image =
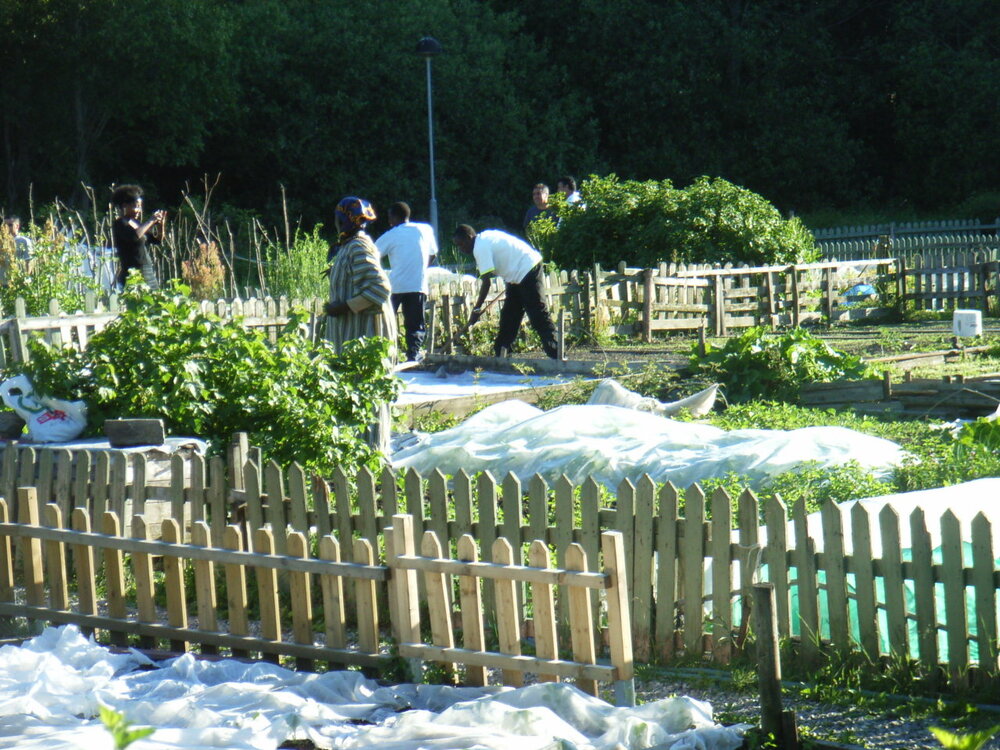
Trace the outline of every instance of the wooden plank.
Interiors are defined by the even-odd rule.
[[[798,592],[801,651],[802,659],[806,665],[815,667],[818,663],[821,634],[819,616],[817,571],[813,543],[808,534],[807,517],[804,499],[800,498],[793,507],[792,517],[795,536],[794,558],[796,569],[796,587]]]
[[[440,470],[434,469],[427,480],[427,493],[429,500],[429,517],[426,522],[427,530],[433,531],[441,544],[450,546],[448,529],[449,515],[448,488],[448,480]]]
[[[859,635],[861,648],[872,662],[878,659],[880,652],[878,629],[876,591],[869,514],[861,504],[855,504],[851,510],[852,544],[852,568],[855,578],[855,596],[857,604]]]
[[[106,595],[109,616],[119,620],[127,620],[125,569],[123,552],[106,548],[103,552]],[[119,518],[112,513],[106,512],[102,519],[102,532],[113,537],[121,537],[121,532]],[[112,630],[110,636],[112,644],[119,646],[128,646],[127,634],[118,630]]]
[[[628,583],[625,571],[624,546],[622,535],[616,532],[606,532],[601,535],[605,570],[610,579],[610,585],[607,590],[608,626],[611,662],[616,671],[615,680],[616,705],[634,706],[635,702],[633,679],[634,675],[634,660],[631,642],[629,635],[632,629],[629,622]]]
[[[497,484],[488,470],[480,474],[477,480],[477,493],[478,524],[475,530],[481,550],[492,549],[497,537]],[[496,609],[493,580],[483,581],[482,593],[483,605],[486,612],[492,612]]]
[[[554,526],[552,530],[552,537],[556,552],[558,568],[566,568],[565,553],[574,540],[574,488],[567,476],[563,475],[556,482],[554,490],[555,505],[554,512]],[[558,624],[563,636],[568,635],[570,624],[569,602],[567,598],[561,597],[557,604],[557,612]]]
[[[657,594],[655,619],[656,623],[655,640],[656,652],[663,662],[672,658],[674,654],[674,641],[676,629],[677,562],[679,553],[677,520],[678,494],[676,487],[668,481],[661,489],[659,495],[659,510],[656,522],[656,543],[657,565],[656,590]]]
[[[249,460],[244,463],[243,476],[243,481],[245,489],[245,499],[246,505],[245,510],[247,529],[246,543],[248,551],[252,552],[256,531],[264,527],[264,519],[260,471],[254,461]]]
[[[107,510],[113,510],[113,506],[109,506],[109,490],[111,461],[108,453],[101,451],[94,456],[94,481],[90,488],[91,503],[87,503],[77,500],[76,507],[88,507],[95,517],[102,517]],[[87,496],[86,484],[82,489],[78,480],[78,497]],[[126,520],[124,516],[118,516],[124,520]]]
[[[826,593],[831,640],[836,648],[845,654],[851,646],[848,620],[847,581],[843,525],[840,508],[835,501],[826,501],[821,508],[821,515],[823,532],[826,581]]]
[[[255,571],[257,578],[260,613],[261,636],[266,640],[273,642],[282,642],[280,618],[277,571],[269,567],[255,566]],[[275,555],[275,545],[274,536],[271,530],[266,527],[256,531],[253,548],[254,553],[265,555]],[[277,657],[273,654],[264,654],[263,659],[277,663]]]
[[[357,527],[360,532],[361,537],[368,540],[373,549],[378,549],[380,542],[378,528],[379,515],[377,509],[377,485],[375,475],[366,467],[361,467],[356,476],[358,519]]]
[[[374,580],[359,579],[355,580],[356,592],[358,631],[358,647],[361,653],[376,655],[379,653],[379,637],[378,606],[376,596],[376,584]],[[373,547],[368,539],[361,538],[354,541],[354,560],[360,564],[375,565],[375,559]]]
[[[0,534],[0,602],[13,602],[15,598],[14,577],[14,558],[12,540],[8,535]],[[0,498],[0,524],[7,524],[9,520],[8,498]],[[9,449],[7,453],[13,453]]]
[[[983,513],[978,513],[972,523],[972,551],[973,559],[972,582],[974,590],[976,621],[976,638],[978,649],[978,665],[995,684],[998,672],[998,634],[996,608],[997,602],[995,580],[995,560],[992,542],[992,526]]]
[[[184,561],[182,557],[171,555],[165,555],[163,559],[165,578],[164,582],[167,602],[167,613],[168,621],[171,627],[186,629],[188,625],[186,586],[184,574]],[[176,519],[164,519],[161,529],[162,540],[167,543],[180,544],[184,541],[180,525]],[[171,651],[184,652],[188,650],[188,642],[183,640],[170,640]]]
[[[184,525],[186,500],[185,495],[185,460],[180,454],[174,454],[170,460],[170,486],[169,490],[170,504],[170,516]]]
[[[131,456],[132,462],[133,477],[132,484],[132,510],[133,514],[145,514],[145,502],[147,494],[147,465],[146,456],[140,453]],[[119,515],[124,518],[124,513]]]
[[[155,603],[155,582],[151,555],[140,550],[132,553],[133,574],[135,579],[136,599],[136,605],[139,623],[158,623],[158,618]],[[132,521],[131,536],[139,540],[150,540],[150,531],[144,517],[140,515],[134,515]],[[140,639],[140,645],[144,648],[155,648],[156,642],[147,636]]]
[[[536,652],[539,658],[552,660],[559,659],[559,654],[553,588],[551,584],[536,582],[531,585],[531,594]],[[536,539],[531,544],[529,551],[529,564],[534,568],[551,569],[551,560],[548,547],[542,540]],[[540,682],[559,681],[558,675],[545,673],[537,675]]]
[[[450,579],[443,574],[426,571],[424,576],[433,645],[449,649],[454,648],[454,635],[452,629],[452,607],[450,593]],[[440,538],[436,532],[429,530],[424,532],[421,544],[421,555],[434,559],[444,559]],[[454,673],[452,667],[449,663],[446,667],[447,676],[444,682],[454,682]]]
[[[521,655],[520,635],[521,631],[521,620],[518,608],[517,591],[517,581],[494,581],[495,590],[497,633],[500,654],[517,656]],[[495,540],[492,546],[492,562],[501,565],[514,565],[513,549],[509,541],[501,537]],[[525,682],[523,672],[511,670],[503,670],[503,684],[521,688]]]
[[[187,470],[190,476],[190,484],[188,495],[189,518],[185,520],[183,516],[177,518],[182,534],[187,529],[187,524],[206,520],[208,517],[205,511],[206,499],[205,489],[206,485],[205,462],[204,457],[196,453],[187,460]]]
[[[634,553],[634,577],[631,582],[632,602],[631,608],[634,612],[632,639],[636,656],[641,662],[648,663],[652,652],[653,572],[654,558],[654,513],[655,485],[647,473],[638,480],[635,496]],[[596,563],[598,558],[588,554],[588,558]]]
[[[571,642],[574,661],[585,664],[596,664],[595,636],[591,614],[590,589],[571,586],[567,594],[569,601]],[[572,544],[566,552],[566,569],[578,571],[588,571],[588,563],[584,549],[578,544]],[[588,679],[577,679],[576,686],[584,692],[593,695],[598,695],[598,686],[596,681]],[[622,542],[621,549],[621,557],[614,562],[626,566],[623,538],[619,531],[619,538]],[[627,617],[627,606],[620,614]],[[623,570],[619,569],[617,573],[621,575]],[[619,600],[615,600],[619,604],[624,604]],[[627,637],[622,632],[622,638]],[[627,581],[627,568],[625,574]]]
[[[41,540],[25,538],[22,543],[21,554],[23,569],[25,596],[27,604],[35,606],[43,607],[45,603],[44,572]],[[18,520],[20,524],[31,526],[39,526],[39,511],[37,490],[33,487],[21,487],[17,490],[18,500],[19,516]]]
[[[733,589],[732,577],[731,532],[732,525],[731,500],[723,488],[719,487],[713,493],[711,500],[711,525],[712,533],[711,544],[712,576],[712,648],[713,658],[724,665],[732,659],[732,608],[731,593]]]
[[[917,508],[910,514],[911,548],[918,658],[930,675],[935,675],[938,668],[938,633],[935,595],[934,566],[931,537],[927,530],[924,513],[921,508]]]
[[[292,618],[292,636],[295,643],[307,645],[313,645],[313,617],[310,573],[297,571],[289,574]],[[286,548],[289,556],[307,560],[309,556],[308,538],[302,531],[296,530],[287,535]],[[311,659],[301,658],[296,660],[296,669],[307,671],[314,671],[314,663]],[[369,584],[374,588],[374,581],[370,581]],[[304,483],[304,476],[300,477]]]
[[[49,586],[49,602],[51,607],[56,610],[69,610],[69,596],[67,576],[65,545],[57,541],[47,541],[45,545],[45,561]],[[45,525],[55,529],[63,529],[63,512],[57,504],[51,502],[45,506]]]
[[[948,663],[949,675],[952,685],[961,688],[968,686],[969,649],[968,644],[968,619],[966,601],[966,587],[962,545],[962,536],[960,524],[953,511],[949,509],[941,517],[941,527],[942,583],[944,587],[945,632],[948,649]]]
[[[121,518],[125,518],[125,503],[127,491],[127,474],[130,456],[122,453],[112,453],[109,457],[109,473],[107,506],[102,510],[110,510]],[[133,504],[132,515],[142,515],[141,511],[136,510]],[[98,510],[100,504],[95,498],[94,511]]]
[[[63,518],[67,518],[73,508],[72,497],[73,457],[69,449],[57,449],[53,453],[55,477],[53,487],[53,500],[60,508]]]
[[[759,502],[755,494],[750,489],[746,489],[739,495],[737,515],[739,554],[740,585],[739,608],[739,621],[737,641],[735,645],[737,652],[743,648],[751,626],[750,619],[752,615],[753,587],[757,584],[762,562],[762,552],[759,535],[760,527],[760,513]]]
[[[334,525],[331,521],[331,492],[329,484],[320,475],[312,475],[312,491],[317,534],[322,537],[332,534]]]
[[[213,546],[221,546],[225,529],[228,522],[226,476],[226,467],[222,456],[212,456],[209,460],[209,481],[206,490],[206,498],[210,515],[211,538]]]
[[[196,609],[198,620],[198,629],[210,632],[218,631],[217,606],[217,595],[215,581],[215,566],[211,560],[197,560],[193,562],[195,581]],[[207,548],[212,547],[212,532],[208,524],[204,520],[193,522],[191,528],[191,544]],[[217,653],[217,649],[211,645],[202,645],[202,653],[209,654]]]
[[[616,497],[614,529],[622,532],[625,548],[625,555],[627,568],[626,573],[630,581],[634,580],[635,550],[635,486],[627,479],[623,479],[616,489]],[[630,613],[634,614],[635,601],[630,601]]]
[[[583,547],[588,560],[598,561],[600,552],[600,516],[599,507],[601,492],[601,488],[592,477],[587,477],[580,488],[580,531],[579,542]],[[600,602],[596,596],[593,600],[592,616],[595,622],[599,622]]]
[[[232,563],[224,565],[225,573],[229,631],[232,635],[244,637],[249,635],[249,624],[247,611],[248,599],[247,601],[246,568],[241,564]],[[240,552],[244,551],[242,531],[238,525],[227,525],[223,533],[223,547],[229,550]],[[249,655],[248,651],[241,649],[233,649],[233,658],[245,658]]]
[[[885,505],[879,514],[879,522],[882,548],[881,569],[884,585],[887,622],[887,633],[890,649],[897,657],[907,657],[909,653],[906,620],[905,593],[902,566],[898,514],[891,506]]]
[[[419,601],[416,570],[405,569],[394,569],[390,584],[390,594],[396,598],[395,617],[392,624],[394,636],[401,649],[404,644],[417,644],[421,642],[420,627]],[[388,566],[395,567],[397,556],[412,556],[415,552],[414,525],[413,518],[408,514],[398,514],[393,517],[392,532],[386,536]],[[417,661],[407,664],[411,677],[416,678],[423,673],[422,664]]]
[[[478,577],[473,575],[459,576],[460,608],[464,649],[482,654],[486,649],[483,622],[483,610]],[[469,534],[465,534],[459,538],[457,545],[457,559],[463,562],[477,562],[479,558],[478,551],[474,538]],[[487,682],[487,670],[485,666],[475,666],[465,662],[465,683],[471,686],[485,686]]]
[[[703,580],[704,558],[703,533],[702,529],[705,516],[705,507],[704,494],[697,485],[693,485],[685,492],[685,516],[683,521],[682,556],[684,591],[683,609],[684,621],[684,640],[686,656],[698,658],[702,657],[703,611],[702,607],[704,586]]]
[[[95,556],[93,547],[81,545],[74,545],[73,553],[76,569],[77,591],[77,606],[80,613],[87,615],[94,615],[98,614],[97,603],[97,590]],[[85,509],[79,508],[74,510],[71,517],[73,530],[89,533],[91,529],[89,513]]]
[[[289,510],[288,517],[290,528],[307,536],[310,530],[307,508],[307,480],[305,470],[296,462],[288,469],[288,478]]]
[[[265,490],[267,494],[266,521],[270,526],[274,545],[274,553],[280,556],[284,556],[286,551],[286,532],[287,526],[284,503],[285,493],[283,472],[279,464],[272,460],[267,463],[264,473]],[[261,537],[255,536],[255,540]]]
[[[462,469],[453,478],[452,490],[455,519],[455,538],[459,539],[466,534],[471,535],[473,531],[472,494],[472,482],[468,474]]]
[[[341,649],[346,647],[343,578],[338,575],[321,575],[320,581],[323,603],[325,630],[325,642],[329,647]],[[319,539],[319,559],[337,562],[341,561],[340,547],[336,539],[331,535],[325,535]]]

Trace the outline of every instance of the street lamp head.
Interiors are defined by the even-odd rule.
[[[416,46],[416,52],[425,57],[430,57],[439,54],[443,51],[442,45],[434,38],[429,36],[426,36],[419,41]]]

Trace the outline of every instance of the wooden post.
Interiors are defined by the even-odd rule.
[[[833,268],[825,268],[824,273],[825,292],[824,299],[824,313],[827,319],[828,324],[833,323],[833,309],[834,293]]]
[[[798,268],[793,264],[789,269],[791,280],[792,304],[792,322],[794,327],[799,327],[800,323],[800,302],[798,280]]]
[[[654,282],[653,269],[649,268],[643,270],[643,306],[642,329],[643,336],[646,343],[652,343],[652,325],[654,296],[655,292]]]
[[[713,310],[715,319],[714,324],[715,335],[719,337],[724,336],[726,331],[725,318],[724,295],[724,288],[721,276],[717,275],[713,277]]]
[[[757,656],[761,714],[761,727],[765,735],[773,735],[777,747],[785,747],[783,740],[780,654],[779,650],[777,620],[775,612],[775,594],[774,585],[770,583],[753,585],[753,600],[757,638]]]
[[[558,321],[558,357],[559,361],[566,361],[566,347],[565,343],[566,333],[566,311],[560,309]]]
[[[887,401],[892,399],[892,390],[891,375],[890,371],[887,370],[883,372],[883,399]]]
[[[452,305],[452,299],[450,295],[444,295],[442,298],[442,304],[444,336],[443,335],[444,345],[444,354],[454,354],[454,348],[453,324]]]

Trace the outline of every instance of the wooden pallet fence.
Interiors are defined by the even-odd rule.
[[[952,253],[937,254],[916,254],[907,259],[901,274],[904,280],[904,304],[917,310],[937,310],[974,309],[983,310],[984,316],[1000,310],[1000,262],[985,253]]]
[[[172,651],[187,651],[193,643],[210,650],[226,649],[236,656],[254,654],[275,662],[280,657],[295,657],[298,667],[312,669],[315,662],[382,668],[388,659],[379,646],[378,608],[372,583],[388,580],[388,569],[375,563],[374,551],[362,542],[356,543],[355,556],[364,562],[341,563],[337,539],[328,535],[320,539],[318,557],[311,556],[304,534],[281,532],[288,554],[275,554],[275,535],[269,527],[255,532],[252,545],[238,525],[227,526],[220,545],[211,544],[209,526],[203,521],[194,522],[192,543],[181,543],[179,525],[171,519],[164,521],[160,537],[153,537],[143,515],[133,517],[133,538],[121,535],[119,515],[107,510],[95,524],[86,508],[76,508],[67,520],[56,503],[40,504],[34,487],[19,489],[20,518],[11,522],[6,501],[0,501],[0,615],[36,623],[75,624],[88,632],[107,633],[111,641],[125,646],[133,636],[147,648],[168,644]],[[356,588],[357,633],[353,647],[345,634],[344,587]],[[135,581],[135,607],[126,606],[125,571],[130,570]],[[284,608],[278,586],[279,571],[290,579],[290,593]],[[217,595],[223,580],[226,596],[224,628]],[[256,580],[257,602],[248,601],[247,582],[252,575]],[[194,568],[194,592],[188,590],[185,571]],[[97,599],[99,581],[106,587],[106,599]],[[154,576],[154,565],[163,569],[163,584]],[[313,634],[321,613],[324,631]],[[259,611],[259,621],[251,622],[250,611]],[[16,588],[23,587],[23,604],[16,595]],[[198,626],[192,627],[189,614],[196,614]],[[77,596],[72,600],[67,593],[75,586]],[[165,593],[165,608],[157,601]]]
[[[974,419],[992,414],[1000,403],[1000,373],[975,377],[949,376],[940,379],[912,378],[908,372],[902,380],[894,380],[887,374],[881,379],[803,384],[799,397],[802,405],[819,408],[853,408],[875,412],[891,411],[911,417],[969,418]],[[918,362],[954,361],[963,355],[959,350],[948,353],[931,354]]]
[[[617,705],[634,705],[633,674],[623,536],[617,531],[601,534],[605,573],[590,572],[591,566],[581,545],[572,543],[565,550],[566,567],[552,568],[549,546],[539,539],[531,544],[529,566],[516,563],[513,545],[502,536],[491,545],[490,562],[480,561],[480,549],[471,535],[464,535],[458,542],[458,560],[448,559],[438,535],[432,531],[423,532],[418,547],[412,516],[399,513],[386,531],[389,563],[394,572],[391,587],[395,610],[395,636],[400,655],[410,660],[413,674],[422,674],[421,661],[466,665],[464,684],[485,685],[488,669],[501,669],[504,685],[522,686],[527,672],[546,682],[572,677],[580,689],[598,696],[598,682],[613,682]],[[610,663],[598,663],[591,591],[604,592],[603,603],[607,613]],[[533,614],[534,656],[522,653],[522,612],[519,596],[522,589],[527,590]],[[567,601],[570,623],[570,643],[560,646],[554,604],[555,593]],[[433,645],[425,644],[421,637],[420,595],[416,578],[423,573]],[[494,582],[495,594],[492,612],[484,611],[481,587],[486,578]],[[498,651],[487,651],[483,634],[491,621],[496,623]],[[456,647],[455,616],[460,616],[461,645]]]

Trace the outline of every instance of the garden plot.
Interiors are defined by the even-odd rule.
[[[265,662],[249,663],[234,660],[198,661],[189,653],[156,666],[139,652],[115,653],[86,640],[74,626],[48,629],[24,645],[0,648],[0,747],[111,750],[114,742],[97,717],[101,704],[116,710],[133,724],[155,727],[153,734],[130,745],[131,750],[238,748],[272,750],[287,741],[310,741],[316,748],[364,748],[377,746],[385,750],[451,749],[520,750],[638,750],[651,747],[679,750],[733,750],[741,746],[744,726],[723,727],[713,723],[710,705],[683,696],[657,700],[636,708],[616,708],[567,684],[549,682],[523,688],[462,688],[414,684],[386,687],[347,670],[319,674],[291,671]]]

